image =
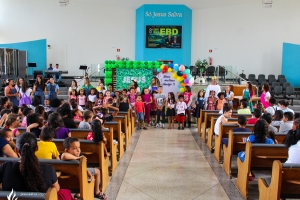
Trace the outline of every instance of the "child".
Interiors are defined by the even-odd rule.
[[[182,100],[184,100],[184,96],[183,95],[179,95],[178,100],[179,98],[179,102],[177,102],[176,107],[177,114],[178,130],[182,129],[183,131],[184,129],[185,113],[186,108],[187,110],[187,106],[186,103]],[[180,124],[182,124],[182,128],[181,129]]]
[[[165,120],[165,109],[166,101],[166,97],[163,93],[163,87],[161,86],[158,87],[158,92],[155,97],[157,105],[157,111],[156,116],[157,114],[157,119],[156,128],[160,127],[161,125],[162,124],[162,128],[164,129],[165,128],[164,124]],[[162,123],[160,122],[160,117],[162,114]]]
[[[22,120],[21,127],[22,127],[26,128],[27,126],[27,115],[34,113],[32,112],[34,111],[30,108],[25,108],[22,113],[23,113],[23,117],[24,116]]]
[[[198,94],[195,101],[196,107],[194,114],[194,117],[199,118],[200,116],[200,110],[204,110],[204,106],[206,101],[204,95],[205,97],[205,92],[204,90],[200,90],[198,93]]]
[[[20,99],[19,104],[20,108],[23,104],[28,105],[32,104],[31,103],[31,99],[30,97],[32,90],[32,89],[28,87],[28,85],[27,81],[23,81],[22,85],[19,91],[20,93]]]
[[[192,95],[191,88],[189,86],[185,86],[185,90],[183,94],[184,98],[184,101],[186,104],[187,105],[186,114],[188,121],[188,128],[191,128],[191,108],[192,100],[193,96]],[[186,126],[186,121],[184,124],[185,128]]]
[[[53,138],[60,139],[64,139],[68,137],[71,137],[71,133],[69,129],[65,127],[61,116],[59,113],[55,112],[51,114],[50,114],[48,118],[48,126],[54,129],[55,131],[55,137]]]
[[[50,106],[50,101],[47,97],[44,101],[44,107],[45,107],[49,108]]]
[[[26,132],[29,132],[35,135],[37,139],[38,138],[39,138],[41,133],[41,129],[44,125],[43,121],[43,117],[40,114],[36,113],[32,113],[27,116],[27,127]]]
[[[144,125],[144,117],[145,109],[144,102],[142,102],[142,98],[141,95],[138,95],[135,103],[135,109],[136,117],[138,122],[138,126],[137,129],[142,129],[147,130],[147,129]]]
[[[95,88],[92,88],[90,91],[90,93],[88,97],[88,100],[92,102],[93,104],[94,105],[97,99],[97,95],[96,94],[97,92]]]
[[[245,101],[241,101],[240,105],[240,109],[238,109],[237,113],[240,114],[251,114],[251,112],[249,108],[248,107],[248,102],[244,100]]]
[[[111,93],[108,89],[105,93],[105,97],[103,99],[103,104],[107,104],[108,103],[108,99],[112,98],[111,97]]]
[[[142,92],[142,100],[145,104],[145,120],[147,120],[148,124],[148,128],[150,125],[150,109],[152,101],[152,98],[150,94],[148,93],[150,92],[148,88],[144,88]]]
[[[265,110],[266,113],[269,113],[273,116],[278,109],[278,107],[276,105],[276,99],[273,97],[272,96],[269,100],[269,102],[270,106],[267,108]]]
[[[174,123],[175,111],[175,107],[176,103],[175,96],[173,92],[169,92],[168,94],[167,107],[167,112],[166,114],[168,118],[168,125],[169,123],[168,129],[174,129]]]
[[[76,89],[72,89],[72,91],[70,93],[68,102],[69,102],[70,105],[70,101],[73,99],[77,101],[77,93]]]
[[[238,118],[238,126],[240,127],[236,128],[233,128],[232,131],[235,132],[252,132],[250,129],[246,128],[247,123],[247,119],[246,116],[242,115],[241,114]]]
[[[92,121],[93,116],[93,112],[88,110],[86,112],[85,110],[83,114],[83,118],[84,120],[79,123],[78,129],[91,129],[91,127],[89,123]]]
[[[160,82],[158,78],[157,77],[153,77],[151,83],[149,87],[150,92],[152,93],[154,91],[158,91],[158,87],[160,86]]]
[[[0,136],[6,140],[9,144],[13,150],[15,149],[16,145],[13,141],[13,133],[11,129],[7,128],[3,128],[0,132]]]
[[[211,90],[209,94],[209,96],[207,100],[207,110],[215,110],[215,102],[216,104],[215,91],[213,90]]]
[[[98,98],[95,105],[101,106],[102,104],[103,106],[104,101],[103,103],[104,97],[102,92],[99,92],[98,94]]]
[[[91,110],[92,112],[93,108],[93,103],[91,101],[87,101],[85,105],[85,110]]]
[[[134,110],[135,103],[136,101],[136,96],[135,89],[136,88],[132,87],[130,88],[130,92],[128,96],[128,102],[132,110]]]
[[[282,133],[287,134],[289,130],[291,130],[293,126],[293,124],[294,116],[292,112],[287,112],[283,113],[283,122],[280,126],[279,131],[279,133]]]
[[[225,102],[226,103],[227,102],[225,98],[225,93],[224,92],[220,92],[219,94],[218,92],[218,96],[219,100],[218,98],[216,105],[217,104],[216,108],[218,109],[216,110],[223,110],[223,106]]]
[[[74,109],[73,111],[72,109],[73,116],[73,120],[76,122],[81,122],[82,120],[82,112],[78,109]]]
[[[149,124],[155,126],[156,118],[157,108],[157,104],[155,100],[153,100],[150,107],[150,116],[151,120],[150,118],[151,122],[150,123],[152,124]],[[155,90],[153,91],[152,92],[152,99],[155,99],[155,97],[158,92]],[[153,119],[154,117],[154,121]]]
[[[119,111],[127,112],[128,111],[130,107],[126,96],[124,96],[120,98]]]
[[[253,116],[254,114],[254,119],[252,116],[252,118],[248,120],[247,124],[256,124],[256,123],[260,118],[262,114],[261,110],[259,109],[254,109]]]
[[[54,142],[52,142],[54,138],[55,134],[54,130],[50,127],[45,127],[42,131],[40,137],[40,141],[38,141],[38,149],[35,153],[36,157],[40,159],[55,159],[60,160],[59,155],[60,155]]]
[[[84,94],[84,89],[80,89],[79,92],[79,94],[77,98],[78,105],[81,105],[79,106],[84,107],[86,103],[86,96]]]
[[[71,137],[65,139],[63,144],[65,149],[64,152],[61,157],[62,160],[78,160],[81,158],[80,143],[78,139],[76,138],[71,138]],[[100,186],[100,170],[97,168],[88,168],[88,170],[87,172],[89,177],[93,180],[93,176],[95,176],[95,183],[94,190],[94,194],[96,198],[105,199],[107,199],[107,196],[99,190]],[[80,198],[79,195],[76,194],[75,196],[76,198]]]

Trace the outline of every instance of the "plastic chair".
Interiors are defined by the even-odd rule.
[[[272,83],[278,81],[274,78],[270,78],[268,79],[269,85],[272,85]]]
[[[215,67],[214,66],[210,66],[206,68],[205,73],[208,78],[210,77],[208,76],[214,76],[215,74]]]
[[[282,83],[287,82],[285,78],[280,78],[279,82],[282,87],[283,85],[284,84]]]
[[[251,84],[257,86],[259,85],[258,82],[254,81],[251,81]]]
[[[265,77],[259,77],[258,79],[258,83],[261,84],[262,82],[266,81]]]
[[[264,78],[265,80],[265,75],[263,74],[259,74],[258,77],[258,81],[260,78]]]
[[[255,74],[249,74],[248,77],[248,81],[254,80],[256,80],[255,77],[256,79]],[[251,79],[252,80],[250,80],[250,79]]]
[[[278,80],[277,78],[278,82],[281,78],[285,78],[285,75],[278,75]]]
[[[282,86],[283,87],[283,91],[286,91],[286,88],[291,85],[290,84],[289,82],[284,82]]]
[[[290,86],[287,86],[286,89],[286,98],[290,100],[291,100],[291,104],[293,107],[293,102],[294,98],[296,98],[295,94],[294,87]]]
[[[275,76],[276,75],[271,74],[269,76],[268,74],[268,79],[269,81],[272,77],[273,80],[273,78],[276,79]]]
[[[249,77],[248,80],[250,82],[255,81],[256,83],[256,81],[255,77]]]
[[[282,86],[275,86],[274,90],[274,94],[275,98],[281,98],[282,100],[283,96],[283,93]]]

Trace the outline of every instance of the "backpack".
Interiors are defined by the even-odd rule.
[[[19,104],[21,107],[23,104],[27,105],[31,105],[32,101],[31,103],[31,98],[30,97],[25,94],[27,93],[23,93],[22,95],[22,99],[21,97]]]

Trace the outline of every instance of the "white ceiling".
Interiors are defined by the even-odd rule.
[[[250,3],[257,2],[255,3],[261,4],[263,0],[89,0],[92,1],[96,1],[102,3],[100,4],[109,5],[120,7],[134,8],[135,9],[143,5],[144,4],[183,4],[187,6],[192,9],[201,9],[217,7],[231,6],[232,5]],[[70,3],[72,3],[72,0],[70,0]],[[84,0],[82,1],[86,1],[88,0]]]

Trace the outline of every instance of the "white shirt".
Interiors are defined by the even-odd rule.
[[[284,163],[295,163],[300,164],[300,139],[296,144],[289,147],[288,154],[288,158],[286,162]]]
[[[94,103],[96,101],[97,97],[96,95],[89,95],[88,97],[89,101],[93,102]]]
[[[219,85],[210,85],[212,84],[208,85],[208,86],[205,93],[205,98],[207,99],[209,97],[210,93],[210,91],[213,91],[211,90],[215,91],[215,96],[218,100],[218,96],[217,96],[219,92],[220,94],[221,90],[221,89]]]
[[[57,68],[53,68],[53,71],[59,71],[59,69]]]
[[[177,102],[176,106],[177,114],[181,114],[186,112],[185,111],[187,108],[187,106],[185,102]]]
[[[270,92],[268,92],[270,91],[266,92],[264,99],[266,102],[269,102],[269,100],[271,96]]]
[[[81,107],[83,106],[78,105],[77,108],[82,112],[85,110]],[[70,106],[70,109],[73,110],[72,106]]]
[[[266,111],[266,112],[271,114],[273,116],[274,115],[276,110],[278,110],[278,107],[276,106],[270,106],[264,110]]]
[[[222,122],[222,118],[224,118],[227,122],[227,119],[223,116],[225,115],[221,115],[217,120],[214,127],[214,131],[215,135],[219,135],[219,129],[220,125]]]
[[[26,96],[30,97],[30,95],[32,91],[32,89],[30,88],[28,88],[25,93],[26,95]],[[23,96],[23,92],[21,87],[20,89],[20,93],[22,97]]]

